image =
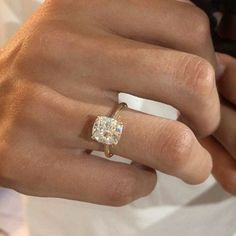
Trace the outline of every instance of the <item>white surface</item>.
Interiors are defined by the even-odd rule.
[[[158,186],[151,195],[125,207],[119,208],[115,208],[100,206],[77,202],[63,200],[53,199],[29,198],[28,205],[28,219],[32,236],[141,236],[200,236],[231,236],[236,235],[236,199],[224,192],[211,178],[205,183],[201,185],[193,187],[185,184],[175,178],[160,174]],[[25,18],[37,6],[37,1],[23,0],[0,0],[0,39],[1,45],[15,31]],[[153,102],[145,101],[124,95],[123,99],[128,100],[128,103],[134,107],[153,114],[174,118],[175,114],[174,110],[167,106],[162,106]],[[11,203],[9,199],[6,200],[8,205],[4,202],[5,207],[11,214]]]

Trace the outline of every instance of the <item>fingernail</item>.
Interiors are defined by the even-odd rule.
[[[219,80],[223,75],[225,71],[226,67],[222,61],[219,56],[216,56],[217,61],[216,74],[216,80]]]

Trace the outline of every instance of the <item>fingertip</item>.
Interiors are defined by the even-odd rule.
[[[182,180],[186,183],[192,185],[198,185],[203,183],[208,179],[211,174],[213,166],[212,158],[210,154],[205,148],[201,147],[201,151],[199,152],[199,156],[201,156],[201,160],[199,162],[198,166],[196,166],[195,172],[193,172],[191,176],[184,179]]]
[[[186,183],[192,185],[198,185],[203,183],[208,179],[211,174],[213,167],[213,162],[211,154],[199,143],[197,139],[193,146],[189,159],[188,166],[186,162],[186,167],[184,171],[185,172],[179,173],[182,175],[178,176]]]
[[[138,173],[138,176],[141,177],[142,181],[144,186],[147,187],[145,192],[142,192],[144,193],[140,195],[143,197],[151,193],[154,189],[157,183],[158,179],[157,173],[156,170],[153,169],[149,167],[133,161],[131,164],[134,168],[138,168],[137,169],[140,173]],[[144,176],[141,176],[141,172],[142,172],[142,175]]]

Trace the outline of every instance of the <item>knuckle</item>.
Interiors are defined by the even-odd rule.
[[[136,190],[137,178],[135,174],[131,171],[128,170],[125,174],[118,179],[112,184],[108,194],[109,201],[110,205],[115,206],[122,206],[126,205],[136,199]]]
[[[205,97],[210,95],[215,86],[215,73],[213,68],[210,63],[209,63],[204,59],[201,58],[197,56],[185,56],[182,61],[184,78],[185,78],[185,85],[190,93],[198,95],[199,98],[203,96],[205,101]]]
[[[184,168],[189,159],[192,149],[193,144],[194,146],[195,139],[194,135],[190,129],[182,123],[179,123],[174,125],[172,124],[169,128],[170,132],[165,132],[169,134],[166,136],[161,148],[161,151],[164,156],[168,156],[169,161],[167,163],[169,169],[173,169],[175,170]]]
[[[191,19],[192,17],[191,26],[190,24],[191,29],[195,29],[190,31],[196,35],[194,42],[200,46],[201,46],[208,42],[211,37],[210,23],[208,15],[201,9],[197,7],[194,7],[191,12]]]

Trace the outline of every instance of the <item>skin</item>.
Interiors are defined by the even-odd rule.
[[[236,86],[236,59],[230,56],[223,54],[217,53],[217,57],[218,65],[216,72],[217,76],[217,87],[221,97],[221,121],[219,126],[215,133],[210,137],[200,140],[200,142],[211,154],[213,161],[213,168],[212,172],[217,181],[219,182],[226,191],[236,196],[236,108],[235,110],[236,102],[236,94],[235,90]],[[186,0],[180,0],[183,2],[193,5],[192,1]]]
[[[222,54],[218,54],[221,61],[225,67],[225,71],[222,77],[217,81],[219,91],[222,97],[222,106],[221,104],[222,118],[219,127],[213,136],[203,140],[201,142],[209,151],[213,158],[213,174],[225,190],[232,194],[236,195],[236,108],[235,110],[236,102],[236,95],[235,91],[236,85],[236,59],[232,57]]]
[[[0,105],[1,109],[0,122],[0,184],[26,194],[40,196],[66,198],[100,204],[119,206],[127,204],[150,193],[154,189],[157,179],[155,170],[177,177],[190,184],[200,184],[210,175],[212,168],[212,159],[209,153],[199,142],[197,138],[209,135],[215,131],[220,122],[220,104],[215,80],[216,58],[211,39],[208,18],[200,9],[187,3],[170,0],[115,1],[101,0],[86,1],[82,0],[52,0],[45,2],[42,6],[2,50],[0,57]],[[112,151],[132,161],[131,165],[102,159],[90,154],[91,150],[103,151],[103,146],[90,139],[91,127],[97,115],[110,115],[117,104],[120,91],[141,97],[170,104],[180,111],[183,123],[149,115],[128,108],[122,111],[121,118],[125,126],[122,137],[118,145]],[[186,20],[180,19],[180,15],[185,16]],[[172,7],[176,11],[169,11]]]

